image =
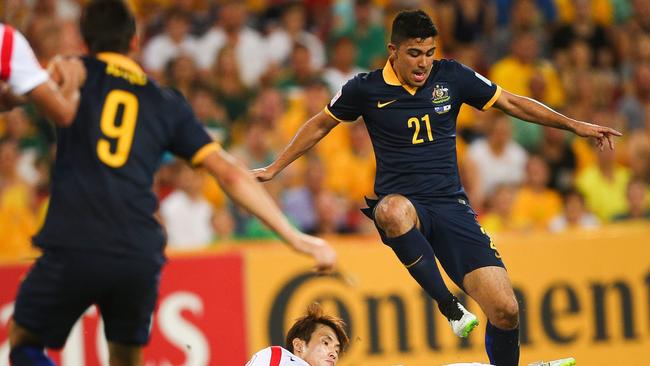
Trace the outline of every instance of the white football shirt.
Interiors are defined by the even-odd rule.
[[[272,346],[261,350],[255,354],[245,366],[310,366],[308,363],[293,354],[287,350],[279,346]]]
[[[49,79],[49,75],[39,64],[29,44],[23,35],[12,27],[6,24],[0,23],[0,80],[8,83],[13,93],[17,95],[23,95]]]

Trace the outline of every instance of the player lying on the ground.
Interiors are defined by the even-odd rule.
[[[257,352],[245,366],[335,366],[346,349],[349,342],[345,324],[341,318],[325,314],[318,303],[309,305],[306,315],[296,320],[287,333],[285,347],[275,346],[268,347]]]

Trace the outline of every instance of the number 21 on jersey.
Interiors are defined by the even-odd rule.
[[[102,133],[104,137],[100,138],[97,144],[97,152],[99,159],[107,165],[114,168],[118,168],[124,165],[128,159],[133,140],[137,118],[139,105],[137,97],[132,93],[122,90],[112,90],[108,94],[105,100],[101,114],[100,127]],[[117,120],[118,112],[121,106],[122,109],[121,118]],[[115,148],[111,150],[111,140],[115,141]]]
[[[425,114],[421,119],[414,117],[409,118],[407,122],[409,129],[414,128],[412,140],[412,144],[419,144],[424,142],[425,140],[419,136],[421,127],[420,121],[425,122],[426,132],[426,136],[429,142],[433,141],[433,136],[431,128],[429,115]]]

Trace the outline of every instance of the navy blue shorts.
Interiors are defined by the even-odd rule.
[[[37,336],[47,348],[59,349],[63,347],[72,327],[89,306],[96,304],[104,321],[105,335],[108,341],[126,345],[145,345],[149,338],[152,316],[157,301],[161,264],[112,255],[60,249],[47,249],[33,265],[19,288],[13,317],[15,322]]]
[[[476,214],[464,196],[452,198],[418,199],[406,196],[415,207],[421,226],[421,231],[432,247],[435,254],[445,271],[458,287],[464,290],[463,279],[466,274],[481,267],[492,266],[505,267],[500,255],[493,244],[476,219]],[[374,209],[381,198],[376,200],[365,198],[369,208],[361,210],[374,221]],[[376,225],[381,237],[384,242],[385,236],[382,230]]]

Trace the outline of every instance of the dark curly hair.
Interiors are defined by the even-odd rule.
[[[399,12],[392,23],[391,43],[398,45],[408,39],[418,38],[423,39],[438,36],[438,31],[430,17],[422,10],[407,10]]]

